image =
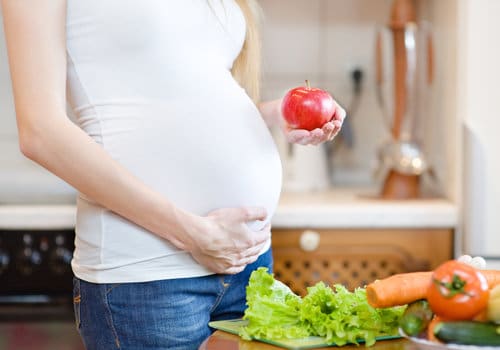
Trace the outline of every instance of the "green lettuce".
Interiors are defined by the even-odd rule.
[[[275,340],[286,338],[301,338],[309,336],[319,336],[324,338],[326,343],[330,344],[343,345],[349,343],[357,344],[362,340],[368,346],[374,345],[377,337],[397,334],[398,322],[404,311],[405,306],[391,308],[377,309],[369,305],[366,298],[366,292],[364,288],[358,288],[351,292],[340,284],[335,284],[333,289],[321,281],[307,289],[307,295],[302,298],[294,293],[284,284],[273,277],[266,268],[260,268],[252,273],[247,289],[247,307],[243,318],[249,320],[248,325],[242,328],[240,334],[245,339],[258,338],[262,339]]]
[[[267,268],[260,268],[251,274],[249,284],[246,288],[247,307],[243,318],[249,321],[248,326],[241,329],[240,336],[245,339],[249,340],[253,338],[269,339],[300,338],[309,336],[307,328],[300,318],[300,313],[302,300],[299,296],[292,292],[290,288],[283,283],[275,279],[272,275],[267,272]]]

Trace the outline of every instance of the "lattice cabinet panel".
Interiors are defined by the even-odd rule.
[[[343,284],[351,290],[359,286],[363,286],[372,281],[402,272],[429,270],[453,256],[453,232],[449,230],[286,230],[273,230],[274,273],[276,278],[290,286],[298,295],[306,295],[307,287],[322,281],[331,285],[338,283]]]

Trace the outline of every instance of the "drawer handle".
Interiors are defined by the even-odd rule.
[[[300,237],[300,246],[302,250],[307,251],[313,251],[317,249],[319,245],[320,241],[320,235],[318,232],[310,230],[306,230],[304,231],[303,231]]]

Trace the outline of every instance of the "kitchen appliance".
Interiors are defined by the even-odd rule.
[[[317,145],[318,146],[294,144],[288,142],[285,135],[278,127],[271,130],[279,151],[281,157],[283,170],[283,190],[286,192],[296,192],[298,193],[319,191],[327,189],[330,185],[330,171],[328,157],[328,151],[325,144]]]
[[[70,263],[74,246],[74,232],[76,191],[67,184],[38,165],[30,161],[21,154],[16,139],[3,138],[0,143],[2,151],[0,158],[1,169],[0,174],[0,321],[5,321],[62,319],[69,320],[73,318],[72,305],[72,274]]]
[[[84,350],[83,345],[75,326],[72,302],[72,273],[70,267],[74,238],[74,222],[75,210],[74,205],[35,204],[19,203],[15,205],[0,205],[0,349],[11,350],[50,350],[61,349]],[[48,197],[47,201],[54,200]]]
[[[29,229],[0,229],[0,321],[11,320],[22,320],[72,319],[72,273],[70,263],[72,258],[74,235],[74,229],[45,229],[41,230]]]
[[[324,144],[316,146],[309,145],[305,146],[296,144],[288,144],[286,153],[284,156],[284,182],[283,186],[285,191],[292,192],[311,192],[324,190],[328,188],[330,184],[330,180],[327,153],[327,151]]]
[[[382,169],[386,174],[384,184],[380,194],[382,198],[416,198],[420,196],[420,176],[428,170],[428,164],[420,143],[417,132],[422,103],[422,76],[427,78],[423,84],[428,85],[432,80],[432,44],[430,35],[427,25],[417,24],[414,0],[395,0],[393,4],[391,18],[388,25],[377,32],[376,49],[377,96],[387,122],[391,137],[379,148],[380,173]],[[386,72],[390,73],[392,84],[387,84],[384,76]],[[391,101],[391,106],[387,105],[386,100]],[[384,95],[393,95],[389,99]],[[389,58],[388,63],[383,58]],[[388,66],[393,69],[384,69]]]

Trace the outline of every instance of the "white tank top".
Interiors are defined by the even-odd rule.
[[[281,187],[281,165],[276,146],[258,110],[246,93],[231,76],[230,69],[242,46],[245,34],[244,16],[234,0],[67,0],[67,95],[78,124],[115,159],[148,185],[182,209],[201,215],[222,207],[261,206],[267,208],[270,218],[276,209]],[[207,275],[210,271],[196,263],[188,253],[177,249],[167,241],[102,207],[80,194],[78,201],[75,250],[72,266],[76,277],[95,283],[135,282]],[[265,222],[255,222],[252,228],[262,227]]]

